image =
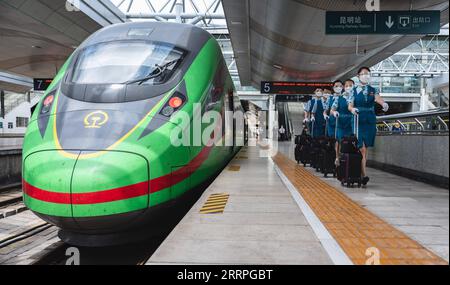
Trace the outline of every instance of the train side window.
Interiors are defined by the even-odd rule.
[[[209,91],[205,106],[205,111],[208,111],[216,109],[218,105],[222,103],[223,96],[224,94],[225,80],[227,69],[227,67],[223,60],[221,61],[214,77],[212,86]]]

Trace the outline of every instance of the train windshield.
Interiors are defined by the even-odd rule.
[[[181,50],[176,48],[172,45],[161,43],[137,42],[112,42],[110,43],[103,43],[88,47],[82,51],[75,65],[71,81],[72,83],[85,84],[118,84],[130,82],[139,82],[139,84],[146,84],[153,85],[165,83],[171,76],[179,65],[185,53]],[[142,78],[150,78],[144,81],[138,81]],[[153,74],[157,74],[157,76],[150,76]],[[164,65],[164,69],[160,68]]]

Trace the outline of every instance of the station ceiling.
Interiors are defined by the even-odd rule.
[[[84,13],[79,11],[67,11],[65,0],[2,0],[0,4],[0,71],[26,76],[32,78],[53,78],[66,59],[83,40],[102,26],[93,20]],[[0,89],[18,92],[26,92],[30,88],[0,81]]]
[[[325,36],[325,11],[365,11],[365,0],[262,0],[223,0],[223,5],[231,38],[242,85],[252,85],[259,89],[260,82],[265,80],[308,81],[327,81],[342,78],[350,78],[354,76],[358,68],[362,65],[372,66],[383,60],[420,39],[420,36],[380,35],[358,37],[359,46],[357,54],[357,36]],[[397,0],[395,1],[381,1],[382,10],[441,10],[441,26],[449,23],[449,2],[445,0]]]

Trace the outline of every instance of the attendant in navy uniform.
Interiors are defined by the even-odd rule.
[[[336,135],[337,142],[336,149],[336,153],[337,155],[335,164],[339,167],[339,162],[340,146],[343,138],[351,136],[353,134],[352,119],[352,114],[348,108],[348,100],[352,95],[354,91],[355,83],[352,79],[346,80],[344,85],[345,91],[338,96],[334,99],[333,104],[331,108],[331,115],[335,118],[337,126]]]
[[[349,110],[352,114],[359,116],[359,133],[357,134],[359,139],[359,147],[363,156],[362,163],[362,167],[363,185],[367,185],[369,178],[367,175],[366,166],[368,152],[368,148],[374,147],[376,134],[377,130],[376,125],[375,102],[383,107],[383,112],[387,112],[389,110],[389,106],[377,92],[375,88],[370,85],[371,75],[370,67],[362,67],[358,72],[359,84],[354,90],[353,95],[349,100]],[[354,116],[353,120],[355,120]]]
[[[333,106],[336,99],[342,94],[343,90],[343,85],[342,81],[338,80],[333,83],[333,87],[334,95],[329,97],[326,104],[326,108],[324,112],[324,119],[328,122],[326,132],[326,136],[333,138],[335,137],[336,123],[336,119],[331,113],[332,106]]]
[[[311,98],[308,102],[304,103],[303,108],[304,106],[304,118],[303,122],[304,130],[311,130],[310,115],[311,106],[313,98],[312,100]]]
[[[311,115],[312,129],[312,134],[314,138],[318,138],[324,136],[325,134],[325,121],[323,117],[324,108],[323,97],[323,90],[321,89],[317,89],[315,93],[315,98],[312,102],[311,111],[310,110]]]

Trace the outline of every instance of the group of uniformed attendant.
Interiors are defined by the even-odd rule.
[[[384,112],[388,112],[389,106],[377,92],[375,88],[370,85],[371,77],[371,72],[369,67],[361,67],[358,72],[358,85],[351,78],[343,82],[338,80],[333,83],[333,95],[329,90],[317,89],[313,97],[305,106],[305,124],[308,128],[312,137],[316,138],[324,136],[333,137],[337,138],[336,151],[337,155],[336,160],[336,165],[339,165],[340,144],[343,138],[355,134],[358,138],[358,146],[362,155],[362,179],[363,185],[367,185],[369,178],[366,171],[367,153],[367,149],[374,146],[377,129],[376,128],[376,122],[375,105],[376,103],[382,106]],[[356,119],[359,127],[355,128],[356,124]]]

